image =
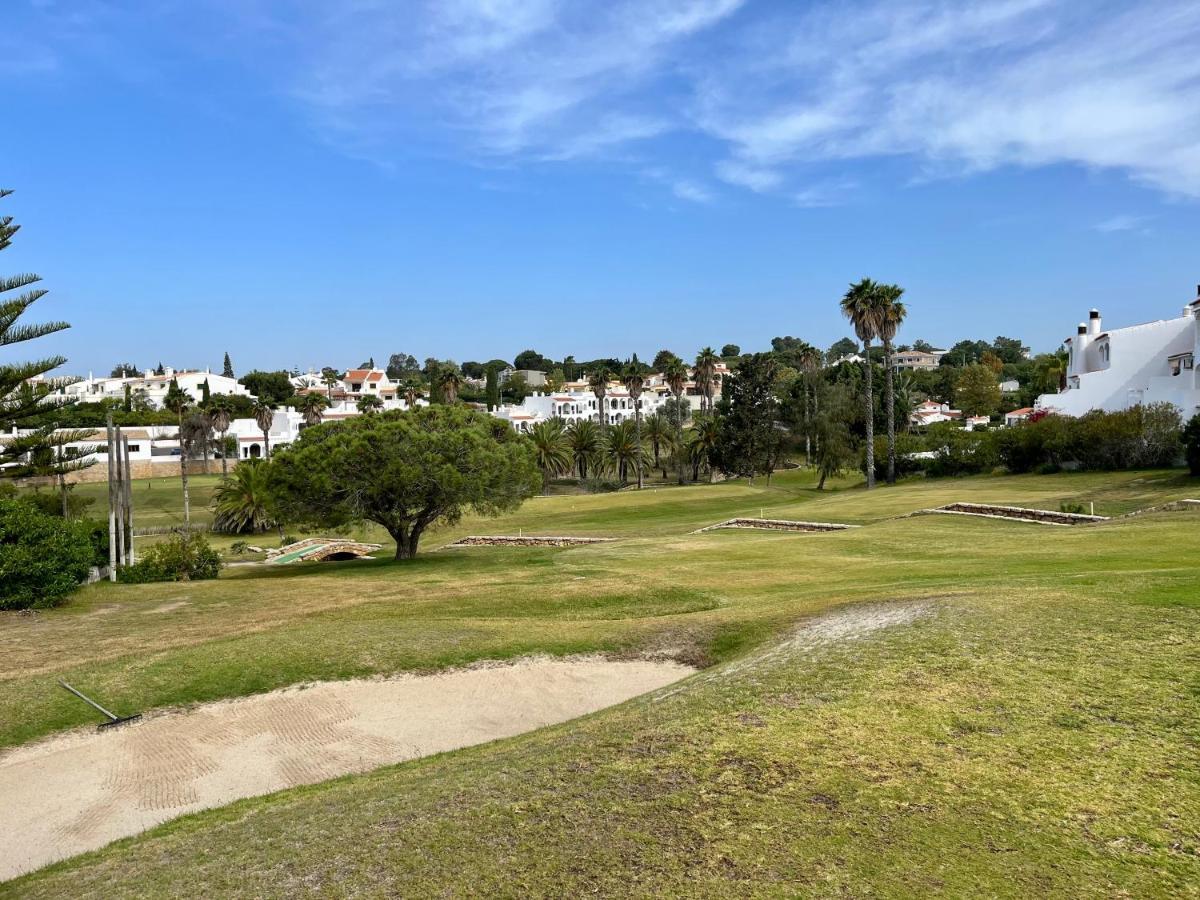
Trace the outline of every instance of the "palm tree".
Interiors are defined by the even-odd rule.
[[[805,425],[805,453],[806,465],[812,465],[812,459],[814,430],[812,426],[818,411],[818,396],[814,380],[821,367],[824,358],[822,352],[813,346],[806,344],[799,353],[797,358],[802,376],[802,382]]]
[[[303,416],[305,422],[309,427],[319,425],[323,418],[324,410],[328,408],[329,403],[325,397],[319,393],[309,392],[304,395],[299,405],[299,409]]]
[[[688,377],[687,369],[681,360],[673,359],[664,369],[663,376],[666,383],[676,400],[676,436],[678,445],[682,446],[682,398]],[[682,486],[684,482],[683,461],[681,453],[678,460],[678,484]]]
[[[263,435],[264,441],[264,459],[270,459],[269,430],[274,418],[274,407],[258,399],[253,405],[252,412],[254,418]]]
[[[606,456],[613,465],[618,477],[623,484],[626,482],[630,467],[635,467],[640,476],[642,467],[640,439],[636,423],[627,419],[619,422],[607,430],[605,435],[604,448]]]
[[[410,377],[404,382],[404,392],[406,407],[409,410],[415,408],[417,400],[419,396],[420,385],[414,378]]]
[[[369,415],[379,410],[383,407],[383,403],[378,396],[368,394],[360,397],[356,404],[358,411],[363,414]]]
[[[693,481],[698,480],[700,467],[704,465],[708,467],[709,479],[711,483],[714,471],[709,463],[712,451],[717,447],[720,439],[720,425],[718,419],[712,415],[698,416],[692,431],[687,446],[688,457],[693,467]]]
[[[894,377],[892,361],[892,342],[900,325],[906,316],[906,307],[900,299],[905,290],[896,284],[879,285],[877,296],[879,311],[878,325],[880,337],[883,343],[885,359],[885,402],[887,418],[887,484],[894,484],[896,476],[895,400]]]
[[[268,467],[260,460],[246,460],[237,467],[233,478],[223,481],[215,490],[213,496],[214,518],[214,530],[227,533],[257,533],[266,531],[275,524],[272,508],[271,496],[267,479]]]
[[[841,301],[841,310],[853,325],[856,335],[864,344],[864,359],[866,419],[866,467],[867,489],[873,489],[875,482],[874,455],[874,406],[872,369],[870,357],[871,341],[878,335],[879,323],[878,285],[870,279],[864,278],[857,283],[851,285]]]
[[[221,452],[223,480],[228,478],[227,457],[227,433],[232,421],[232,403],[226,395],[217,394],[210,399],[209,412],[212,428],[221,434]]]
[[[543,493],[547,493],[551,478],[569,470],[572,463],[571,447],[562,419],[552,418],[534,424],[530,432],[535,451],[536,460],[543,475]]]
[[[897,411],[897,415],[903,426],[903,430],[907,431],[911,426],[911,416],[916,404],[915,395],[915,386],[911,377],[905,374],[901,374],[896,383],[894,404]]]
[[[713,404],[712,399],[715,393],[716,377],[716,366],[721,357],[710,347],[705,347],[698,354],[695,361],[693,372],[693,377],[696,387],[702,398],[701,405],[702,410],[712,411]]]
[[[664,480],[666,476],[666,468],[659,463],[663,450],[669,451],[674,442],[674,430],[672,425],[661,412],[656,412],[652,415],[647,417],[645,424],[647,437],[651,443],[653,452],[654,469],[662,469]]]
[[[634,405],[636,431],[635,436],[637,451],[636,455],[637,477],[637,486],[640,491],[643,487],[644,480],[643,473],[643,458],[641,440],[641,396],[644,390],[645,380],[641,364],[636,362],[636,358],[627,365],[622,380]]]
[[[195,416],[194,428],[196,436],[201,443],[204,465],[203,474],[209,474],[210,443],[212,432],[212,419],[207,403],[202,401],[199,409]]]
[[[327,398],[332,404],[332,389],[340,381],[340,376],[338,372],[331,367],[326,367],[322,369],[322,381],[325,385],[327,389]]]
[[[603,366],[588,376],[588,386],[596,397],[598,410],[597,421],[602,433],[604,429],[606,416],[604,406],[604,402],[611,373]]]
[[[455,403],[462,383],[461,377],[457,370],[447,367],[437,375],[442,397],[444,403],[449,405]]]
[[[581,419],[575,421],[566,431],[567,440],[580,478],[587,479],[589,465],[596,457],[600,444],[600,434],[596,424],[589,419]]]
[[[177,380],[172,379],[163,402],[166,409],[176,414],[177,418],[179,447],[184,520],[185,527],[190,526],[190,509],[187,466],[188,449],[185,445],[185,432],[183,419],[184,415],[191,407],[191,397],[179,387]]]

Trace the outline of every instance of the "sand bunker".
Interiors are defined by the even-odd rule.
[[[790,520],[758,518],[733,518],[698,530],[694,533],[702,533],[713,530],[722,529],[745,529],[768,530],[796,532],[823,532],[840,531],[859,527],[861,526],[836,523],[812,522]]]
[[[612,542],[612,538],[569,536],[546,536],[476,535],[464,537],[447,545],[440,549],[447,549],[472,546],[538,546],[563,547]]]
[[[0,881],[100,846],[188,812],[419,757],[511,736],[592,712],[677,681],[695,670],[670,661],[613,661],[592,657],[569,659],[532,659],[509,665],[486,665],[434,675],[322,683],[156,715],[109,732],[77,731],[0,755],[0,821],[5,843],[0,859]]]
[[[1004,519],[1052,525],[1071,525],[1088,524],[1106,521],[1108,517],[1066,512],[974,503],[957,502],[926,511],[937,514],[952,514]]]

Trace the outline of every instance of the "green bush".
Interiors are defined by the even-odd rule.
[[[924,442],[914,434],[899,431],[896,435],[896,457],[895,468],[897,479],[922,472],[926,469],[926,459],[912,458],[912,454],[920,452],[926,449]],[[877,480],[885,480],[887,473],[887,435],[883,434],[875,437],[875,467]],[[865,445],[860,455],[859,470],[865,474],[866,470]]]
[[[996,435],[996,446],[1000,461],[1010,472],[1057,471],[1066,463],[1075,463],[1081,469],[1102,471],[1171,466],[1179,459],[1181,448],[1180,416],[1173,404],[1162,403],[1146,406],[1140,405],[1116,412],[1092,411],[1078,418],[1055,415],[1047,415],[1004,430]]]
[[[995,433],[969,431],[951,423],[940,423],[930,427],[927,440],[930,448],[937,454],[926,462],[926,473],[932,477],[959,476],[991,472],[998,463],[996,448]]]
[[[34,504],[22,499],[0,499],[0,609],[8,610],[49,607],[60,604],[87,576],[95,554],[87,523],[44,514]]]
[[[166,540],[149,546],[142,552],[141,557],[134,565],[126,567],[119,572],[120,581],[132,583],[202,580],[216,578],[222,565],[219,555],[200,534],[175,533]]]
[[[1186,459],[1191,475],[1196,476],[1200,475],[1200,413],[1196,413],[1189,421],[1182,434],[1182,439]]]

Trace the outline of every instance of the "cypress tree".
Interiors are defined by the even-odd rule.
[[[227,351],[224,355],[223,376],[227,378],[234,378],[235,376],[230,357]]]

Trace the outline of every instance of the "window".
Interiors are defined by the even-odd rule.
[[[129,444],[128,447],[129,452],[132,453],[140,452],[140,444]]]

